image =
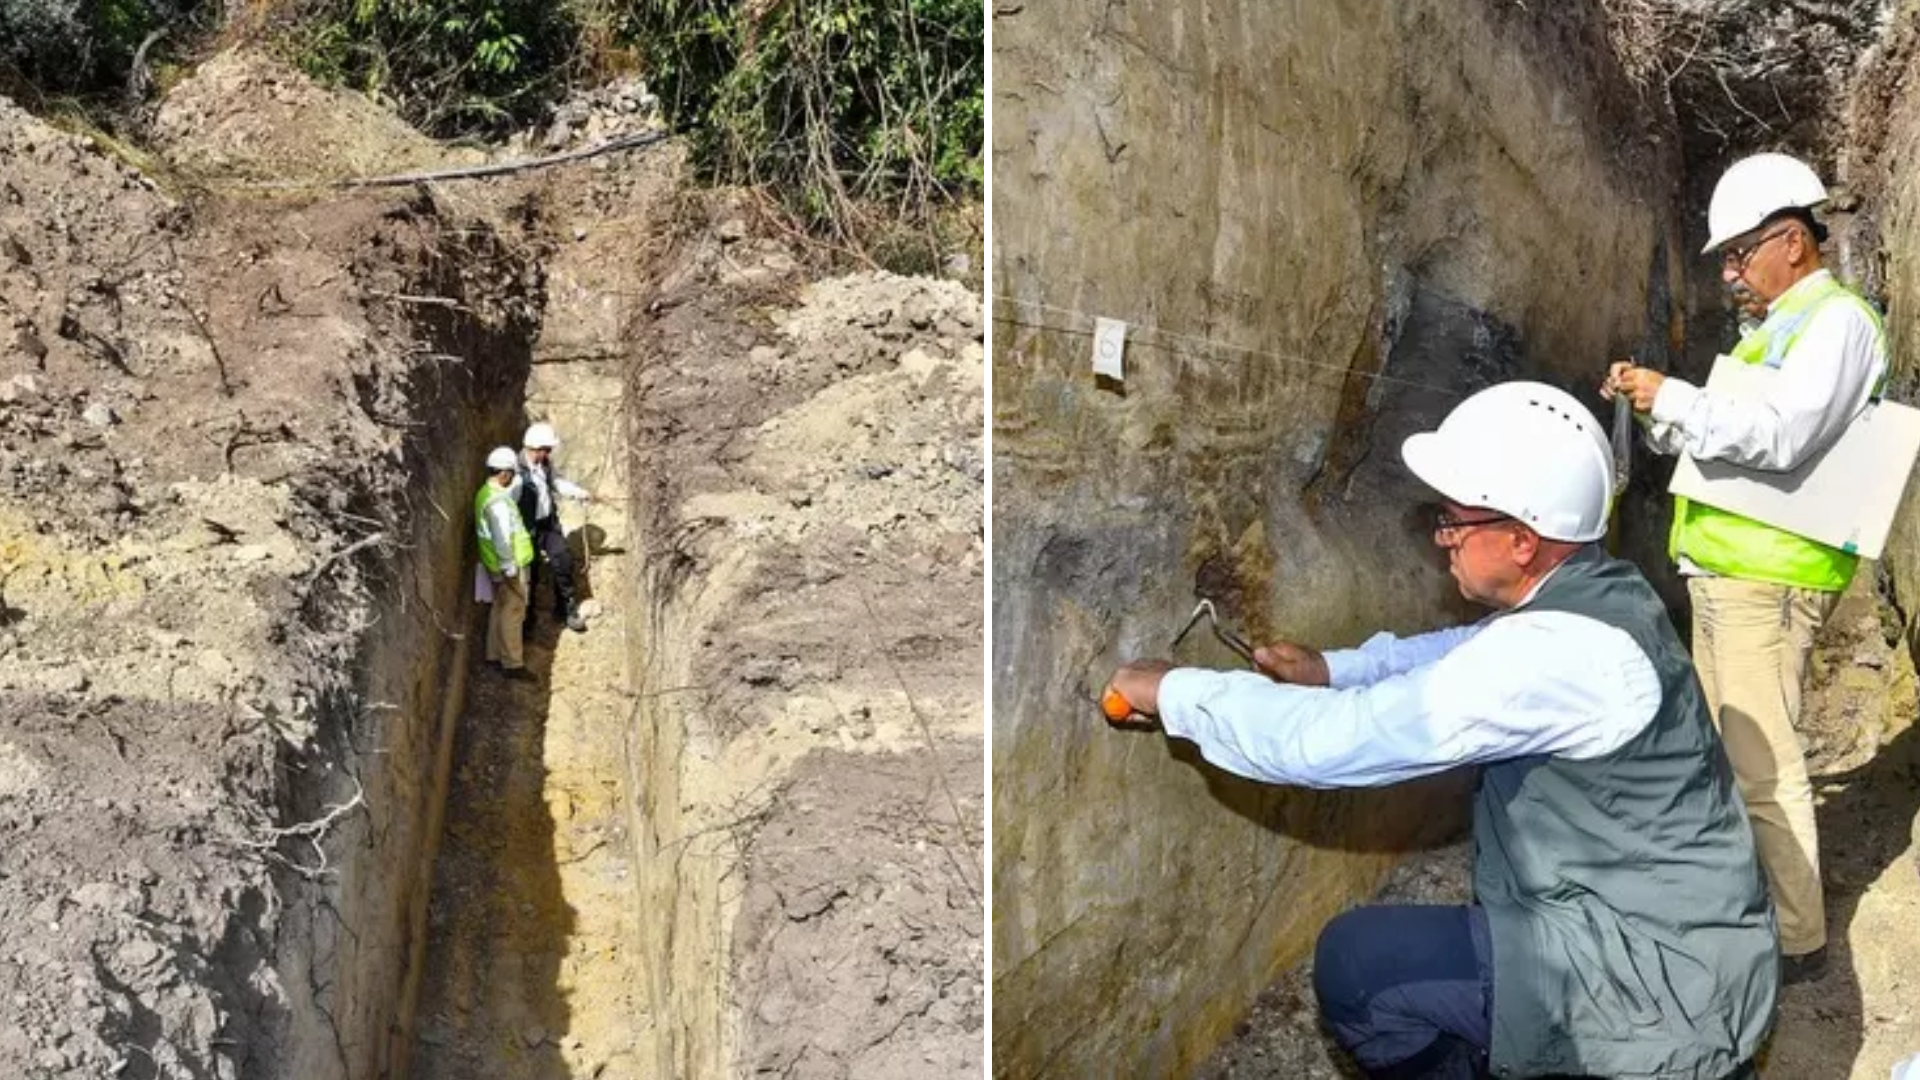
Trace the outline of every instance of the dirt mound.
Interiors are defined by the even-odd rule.
[[[777,381],[874,363],[877,369],[845,378],[760,425],[736,473],[756,496],[785,502],[732,516],[730,528],[751,534],[753,549],[806,553],[799,568],[783,556],[770,559],[747,587],[749,618],[716,620],[729,654],[718,669],[740,673],[711,699],[723,726],[754,725],[744,743],[771,747],[797,738],[809,750],[767,808],[767,824],[752,841],[735,947],[741,994],[748,996],[746,1064],[795,1076],[885,1075],[966,1076],[978,1072],[982,1008],[978,824],[983,812],[977,681],[984,477],[980,441],[983,361],[978,301],[958,285],[882,274],[832,280],[812,287],[781,325],[788,349],[761,357]],[[688,512],[713,512],[698,496],[687,503]]]
[[[239,181],[299,182],[379,175],[458,163],[462,155],[438,144],[356,92],[324,89],[280,62],[245,50],[217,53],[167,97],[156,115],[152,135],[167,158],[184,173],[224,184]],[[480,154],[468,151],[464,157],[477,161]]]
[[[980,1042],[984,1015],[982,942],[968,927],[980,910],[974,855],[983,793],[978,751],[955,742],[936,753],[882,767],[827,752],[806,758],[770,808],[768,825],[757,836],[736,944],[753,1071],[797,1077],[972,1077],[981,1073]]]
[[[767,534],[791,541],[820,526],[850,527],[881,539],[912,524],[956,538],[982,534],[984,472],[977,433],[967,427],[980,411],[982,353],[977,299],[954,283],[876,274],[828,280],[805,291],[802,306],[786,316],[780,327],[789,347],[756,346],[744,360],[769,387],[816,381],[824,372],[867,371],[830,384],[801,406],[768,419],[755,432],[754,448],[740,466],[760,492],[777,492],[788,506],[768,508],[758,524]],[[976,544],[957,554],[979,558]],[[928,340],[929,348],[909,344],[920,337]]]
[[[245,184],[288,186],[528,159],[587,148],[661,128],[661,101],[638,79],[622,79],[602,86],[584,87],[554,108],[544,127],[518,132],[500,146],[448,145],[429,138],[361,93],[322,87],[278,60],[247,48],[215,54],[167,97],[157,112],[150,134],[170,162],[188,177],[218,186]],[[520,187],[538,191],[545,177]]]
[[[9,860],[0,893],[0,978],[12,994],[0,1069],[12,1075],[102,1075],[127,1068],[137,1047],[163,1075],[213,1071],[212,1039],[235,1018],[255,1015],[274,989],[270,978],[249,986],[270,890],[263,857],[234,851],[256,820],[233,805],[270,806],[273,741],[266,710],[294,720],[291,686],[270,664],[248,665],[245,642],[265,639],[272,619],[246,588],[212,588],[213,582],[248,582],[271,558],[236,560],[239,535],[222,532],[224,487],[190,484],[181,456],[161,451],[172,408],[154,405],[168,389],[217,398],[205,341],[196,334],[176,246],[188,242],[181,207],[159,196],[84,140],[62,135],[0,102],[0,248],[0,304],[14,344],[0,359],[0,579],[4,580],[0,729],[9,780],[0,794]],[[288,554],[273,513],[246,525],[259,550]],[[220,450],[197,437],[188,451],[206,473],[223,471]]]

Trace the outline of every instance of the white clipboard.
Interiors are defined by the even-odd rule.
[[[1894,401],[1871,402],[1834,443],[1789,472],[1767,472],[1716,461],[1698,461],[1682,453],[1669,486],[1669,493],[1744,516],[1872,560],[1880,557],[1920,448],[1920,411]],[[1766,396],[1778,370],[1722,356],[1717,358],[1706,388],[1743,399]]]

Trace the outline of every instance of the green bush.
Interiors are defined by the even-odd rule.
[[[571,6],[551,0],[306,0],[291,17],[282,16],[296,62],[322,81],[347,85],[389,101],[418,128],[442,136],[496,136],[539,118],[548,104],[564,90],[564,75],[579,37]]]
[[[813,222],[843,225],[859,216],[856,204],[891,202],[909,217],[923,218],[935,205],[980,191],[983,181],[985,11],[981,0],[749,0],[630,0],[623,28],[640,53],[674,121],[694,134],[700,162],[719,180],[770,184],[788,192],[796,209]]]
[[[636,54],[676,126],[692,135],[699,164],[712,180],[768,186],[808,223],[860,246],[866,238],[934,227],[942,208],[978,195],[983,186],[985,19],[981,0],[272,0],[249,22],[279,42],[295,62],[322,81],[353,87],[388,102],[417,127],[441,137],[497,137],[541,120],[571,81],[627,67]],[[134,53],[150,32],[163,29],[175,56],[204,47],[211,17],[223,9],[215,0],[0,0],[0,73],[46,94],[105,95],[126,87]],[[912,256],[931,259],[942,244]]]
[[[0,64],[11,83],[49,96],[70,95],[87,98],[124,93],[136,52],[151,32],[166,31],[166,44],[178,45],[199,35],[204,15],[216,7],[198,0],[0,0]]]

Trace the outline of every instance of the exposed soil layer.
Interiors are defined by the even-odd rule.
[[[349,195],[268,185],[463,162],[356,97],[323,90],[259,57],[225,54],[182,83],[154,121],[161,161],[151,177],[0,102],[0,830],[8,849],[0,891],[0,1075],[45,1077],[636,1077],[734,1074],[744,1061],[783,1060],[793,1073],[977,1074],[981,1039],[981,367],[979,297],[946,282],[868,275],[839,280],[758,231],[744,204],[687,190],[676,146],[503,181]],[[586,635],[557,631],[543,595],[530,649],[539,684],[509,684],[479,665],[470,514],[481,458],[537,418],[561,428],[563,470],[602,498],[564,513],[592,615]],[[799,918],[829,868],[847,896]],[[699,592],[645,588],[664,560]],[[642,708],[709,685],[671,717]],[[680,860],[704,867],[677,908]],[[702,1050],[675,1058],[690,1016]],[[695,573],[675,555],[700,533]],[[714,932],[673,939],[683,919]],[[796,965],[831,947],[835,964]],[[655,756],[659,741],[701,749]]]
[[[1246,783],[1204,764],[1183,744],[1118,736],[1095,721],[1090,703],[1116,660],[1158,655],[1199,594],[1215,600],[1254,637],[1348,646],[1381,628],[1407,634],[1461,619],[1420,505],[1432,496],[1397,461],[1398,442],[1485,384],[1522,377],[1558,383],[1592,404],[1608,359],[1626,356],[1698,381],[1737,331],[1718,259],[1700,256],[1709,191],[1728,164],[1759,150],[1789,151],[1813,162],[1832,187],[1828,264],[1884,305],[1895,358],[1891,393],[1912,399],[1920,240],[1920,7],[1911,0],[1820,3],[1622,0],[1559,4],[1236,3],[1232,0],[1145,0],[1115,7],[1010,7],[996,14],[995,198],[994,1059],[996,1074],[1185,1074],[1204,1063],[1262,987],[1281,979],[1207,1069],[1239,1075],[1329,1075],[1301,963],[1328,917],[1376,893],[1389,863],[1424,846],[1418,829],[1457,831],[1458,785],[1331,793]],[[1920,596],[1920,515],[1907,506],[1881,563],[1863,576],[1822,639],[1802,737],[1822,784],[1822,835],[1837,962],[1824,983],[1788,991],[1765,1069],[1774,1077],[1877,1076],[1916,1045],[1907,1005],[1908,936],[1886,930],[1912,904],[1914,596]],[[1669,463],[1640,452],[1610,543],[1645,569],[1684,626],[1687,593],[1666,552]],[[1124,381],[1090,376],[1087,341],[1103,317],[1128,323]],[[1233,661],[1203,642],[1173,660],[1222,667]],[[1464,870],[1443,891],[1464,895]]]
[[[390,981],[411,881],[354,870],[354,852],[412,850],[429,786],[405,770],[423,760],[451,614],[459,594],[413,561],[412,552],[458,552],[465,530],[430,509],[449,477],[417,425],[440,413],[440,447],[458,447],[518,398],[540,281],[488,228],[417,192],[254,207],[213,198],[174,200],[89,138],[65,135],[0,102],[0,304],[10,345],[0,355],[0,586],[5,596],[0,692],[9,857],[0,890],[0,949],[13,1019],[0,1039],[0,1071],[11,1075],[252,1076],[274,1068],[368,1073],[385,1049],[380,1027],[358,1032],[340,997],[356,998],[368,1014],[390,1013],[395,995],[357,984]],[[360,769],[375,751],[398,763],[387,771]],[[337,932],[341,918],[357,921],[357,940]],[[292,964],[284,933],[304,939]]]
[[[646,952],[659,1033],[655,1076],[764,1071],[796,1076],[977,1075],[982,1047],[983,796],[980,677],[982,572],[981,313],[977,297],[952,284],[871,273],[801,285],[789,255],[755,240],[725,240],[737,227],[721,208],[714,230],[681,244],[679,263],[653,293],[628,394],[638,542],[643,560],[638,589],[651,643],[634,657],[642,688],[635,769],[649,777],[639,796],[648,908],[672,915],[654,924]],[[729,959],[719,979],[694,980],[718,949]]]

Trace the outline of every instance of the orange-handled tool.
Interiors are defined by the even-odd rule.
[[[1122,723],[1135,714],[1134,706],[1116,689],[1109,686],[1101,700],[1101,706],[1104,716],[1112,723]]]

